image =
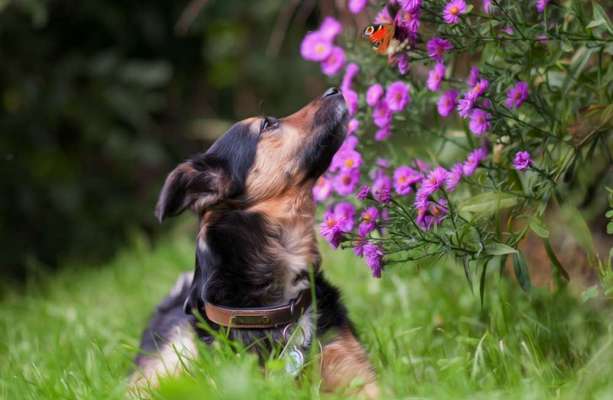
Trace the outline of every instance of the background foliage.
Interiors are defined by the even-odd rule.
[[[127,1],[4,0],[0,2],[0,222],[1,274],[18,276],[71,259],[87,263],[112,255],[134,229],[156,234],[152,211],[162,179],[174,164],[190,154],[206,147],[231,122],[265,111],[283,114],[295,109],[324,87],[313,67],[298,60],[296,46],[307,25],[318,18],[314,2],[307,2],[295,11],[297,23],[284,27],[285,19],[276,20],[285,3],[279,0],[251,2]]]

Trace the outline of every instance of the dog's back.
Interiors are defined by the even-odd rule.
[[[189,294],[193,279],[193,272],[186,272],[181,275],[169,294],[158,306],[141,338],[140,351],[134,361],[139,372],[132,377],[132,387],[156,386],[158,375],[172,375],[177,373],[181,364],[181,357],[192,357],[196,355],[195,333],[193,329],[194,317],[184,312],[184,306]]]

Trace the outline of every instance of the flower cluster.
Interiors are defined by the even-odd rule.
[[[372,108],[372,118],[374,125],[378,128],[375,134],[375,140],[380,141],[387,139],[391,136],[391,126],[394,113],[402,112],[412,100],[410,94],[408,85],[401,81],[396,81],[389,84],[385,90],[382,85],[376,83],[370,86],[366,93],[366,104]]]
[[[341,47],[333,45],[334,40],[342,31],[342,26],[339,21],[331,17],[325,17],[318,30],[307,34],[302,41],[300,50],[302,57],[306,60],[311,61],[320,62],[322,72],[328,76],[334,76],[342,69],[346,61],[345,51]]]
[[[355,192],[360,180],[360,167],[362,163],[362,159],[361,155],[356,149],[358,142],[357,136],[349,135],[339,150],[333,158],[331,165],[326,173],[318,179],[313,189],[313,196],[315,201],[319,202],[323,202],[332,194],[333,190],[340,196],[348,196]]]
[[[327,16],[318,30],[307,34],[302,43],[302,54],[305,59],[320,62],[325,75],[334,75],[345,69],[340,85],[349,110],[348,136],[334,157],[329,168],[313,187],[313,197],[326,210],[320,227],[321,235],[335,248],[342,244],[353,248],[356,255],[362,257],[376,278],[381,275],[385,261],[412,260],[448,253],[465,260],[482,262],[496,255],[483,253],[494,242],[515,246],[521,239],[515,232],[504,230],[493,216],[493,199],[500,199],[500,207],[522,207],[536,199],[549,199],[559,173],[552,173],[548,161],[565,156],[575,149],[556,150],[568,143],[559,130],[568,123],[551,114],[552,101],[573,101],[569,98],[560,99],[556,80],[544,73],[551,67],[549,57],[538,57],[555,40],[564,39],[567,48],[577,37],[577,44],[586,41],[603,50],[602,40],[595,42],[577,26],[568,29],[560,23],[563,10],[547,11],[549,0],[533,0],[528,8],[515,3],[481,0],[479,9],[465,0],[388,0],[371,22],[393,26],[393,37],[383,58],[377,52],[366,51],[367,41],[354,43],[347,55],[339,48],[334,56],[334,41],[341,31],[339,22]],[[347,0],[347,9],[352,14],[362,13],[371,2],[364,0]],[[579,81],[569,76],[563,82],[574,89]],[[556,74],[561,74],[569,62],[556,63]],[[532,193],[529,198],[520,194],[529,187]],[[383,149],[389,149],[388,158],[381,158]],[[417,157],[429,157],[427,163]],[[474,60],[481,53],[481,61]]]
[[[449,171],[441,166],[433,168],[422,160],[415,160],[412,165],[402,165],[396,168],[390,176],[390,162],[385,159],[379,159],[374,170],[369,175],[371,179],[370,185],[363,185],[355,197],[361,201],[369,200],[371,203],[358,212],[352,204],[346,201],[339,202],[327,210],[319,230],[321,234],[335,249],[344,240],[353,236],[355,254],[364,257],[374,276],[380,276],[384,251],[374,240],[373,234],[383,235],[392,199],[406,197],[414,194],[414,205],[416,212],[415,222],[422,230],[427,231],[440,224],[448,214],[447,194],[455,191],[462,178],[473,175],[478,166],[487,158],[487,150],[482,147],[471,152],[464,162],[455,164]],[[344,170],[349,171],[362,164],[362,158],[354,148],[344,147],[335,156],[330,171]],[[337,192],[346,190],[344,184],[336,182],[329,184],[328,178],[321,178],[314,190],[315,199],[322,201],[322,189],[328,197],[333,186]],[[343,146],[356,142],[351,135]],[[358,180],[351,184],[357,186]],[[352,232],[357,226],[357,232]]]

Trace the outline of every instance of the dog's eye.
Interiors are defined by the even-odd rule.
[[[272,117],[264,117],[261,124],[260,131],[260,132],[264,132],[264,131],[277,128],[279,124],[279,122],[276,118]]]

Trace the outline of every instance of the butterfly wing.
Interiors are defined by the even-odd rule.
[[[374,25],[369,25],[364,29],[363,36],[373,45],[373,49],[379,54],[385,55],[390,43],[394,36],[395,29],[393,24],[372,24]]]

